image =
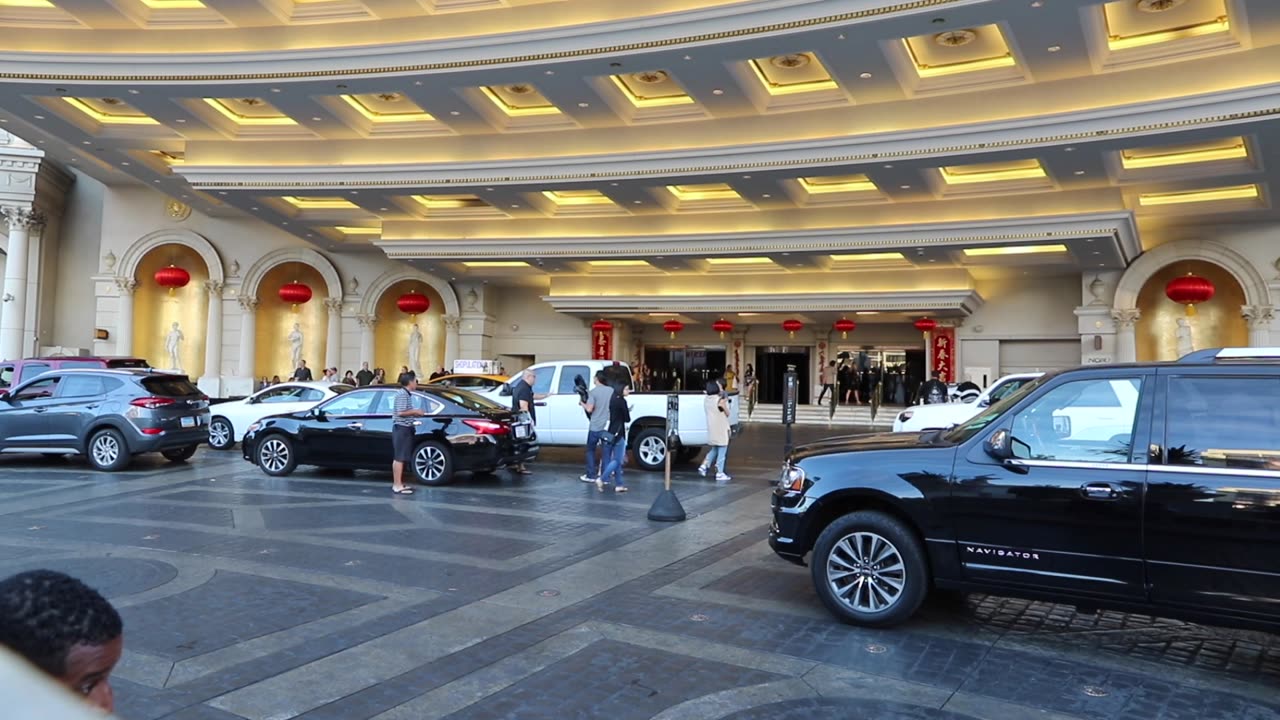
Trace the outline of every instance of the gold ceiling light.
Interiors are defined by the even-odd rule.
[[[833,261],[840,262],[882,262],[903,260],[904,256],[898,252],[870,252],[872,253],[850,254],[834,254],[829,256]]]
[[[169,165],[181,164],[185,162],[185,152],[181,151],[173,151],[153,150],[149,152]]]
[[[1156,193],[1145,193],[1139,195],[1139,204],[1143,206],[1152,206],[1219,201],[1256,199],[1260,197],[1260,187],[1255,184],[1200,190]]]
[[[338,209],[356,209],[360,207],[343,198],[324,196],[282,196],[281,199],[293,206],[301,210]]]
[[[400,93],[383,93],[374,95],[343,95],[339,96],[343,101],[366,119],[375,123],[392,123],[425,122],[434,121],[434,117],[406,99]]]
[[[632,267],[649,266],[648,262],[644,260],[598,260],[594,261],[588,261],[588,265],[594,267]]]
[[[381,229],[376,227],[337,226],[334,226],[334,230],[338,231],[345,235],[381,235]]]
[[[814,53],[802,52],[750,60],[748,64],[757,78],[768,92],[773,95],[780,95],[838,89],[838,85]]]
[[[55,8],[54,4],[48,0],[0,0],[0,7],[33,8]]]
[[[225,118],[239,125],[277,126],[296,125],[295,121],[264,101],[258,98],[240,98],[230,99],[204,98],[204,102]]]
[[[468,261],[461,263],[465,266],[471,268],[525,268],[529,267],[528,263],[523,261]]]
[[[115,98],[87,98],[63,97],[62,100],[84,114],[102,124],[133,125],[159,125],[159,122],[120,100]]]
[[[544,191],[543,195],[559,206],[587,206],[614,205],[613,200],[596,190],[561,190],[557,191]]]
[[[761,257],[731,257],[709,258],[705,260],[708,264],[724,266],[733,265],[760,265],[773,264],[772,258],[760,256]]]
[[[667,186],[668,191],[682,201],[695,201],[741,199],[741,197],[732,187],[725,183],[710,183],[712,184],[688,185],[677,185]]]
[[[1194,6],[1170,0],[1131,3],[1130,0],[1120,0],[1102,5],[1106,28],[1108,48],[1113,51],[1125,50],[1227,32],[1231,27],[1225,0],[1202,0]],[[1170,13],[1166,21],[1162,13],[1177,9],[1177,13]]]
[[[459,209],[489,207],[487,202],[475,195],[459,194],[461,195],[415,195],[411,197],[429,210]]]
[[[207,7],[204,3],[199,0],[141,0],[142,4],[151,9],[158,10],[193,9],[203,9]]]
[[[1047,175],[1039,161],[1035,159],[943,167],[938,170],[946,184],[952,185],[1021,180],[1030,180],[1047,179]]]
[[[952,48],[968,45],[975,41],[978,37],[975,31],[967,29],[957,29],[942,32],[935,34],[933,39],[936,44],[945,47]]]
[[[963,254],[970,257],[1023,255],[1038,254],[1065,253],[1069,250],[1065,245],[1057,244],[1041,245],[1009,246],[972,248],[964,249]]]
[[[810,194],[845,193],[850,192],[876,192],[879,188],[864,174],[852,174],[850,175],[828,176],[820,176],[799,178],[798,182]]]
[[[1248,147],[1243,137],[1237,136],[1203,143],[1183,144],[1125,150],[1120,153],[1122,167],[1127,170],[1151,168],[1195,163],[1242,159],[1249,158]]]
[[[648,70],[623,75],[614,75],[609,78],[632,105],[638,108],[647,108],[694,104],[694,100],[674,78],[665,70]]]
[[[498,108],[511,117],[549,115],[561,114],[560,110],[531,84],[522,83],[502,86],[488,86],[481,88],[483,94],[491,100]]]
[[[992,24],[978,27],[945,31],[940,33],[910,37],[902,41],[919,77],[926,78],[1011,67],[1017,64],[1010,47],[998,25]]]

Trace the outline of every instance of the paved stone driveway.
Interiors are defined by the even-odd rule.
[[[682,468],[675,485],[693,519],[680,525],[651,524],[644,517],[660,479],[631,471],[632,493],[615,497],[578,482],[578,454],[549,450],[533,476],[466,478],[454,486],[393,498],[387,474],[303,471],[288,479],[269,479],[231,453],[203,451],[187,466],[142,458],[128,474],[97,475],[78,462],[0,456],[0,575],[37,566],[75,573],[110,596],[125,616],[127,649],[117,680],[118,713],[125,719],[222,719],[511,718],[798,720],[864,718],[938,720],[1043,718],[1280,720],[1280,641],[1273,635],[1217,629],[1124,613],[1081,615],[1066,607],[994,597],[933,600],[914,622],[893,631],[858,630],[833,622],[812,594],[806,570],[774,559],[764,542],[768,484],[776,470],[782,438],[776,428],[754,426],[733,447],[733,483],[720,488]],[[800,435],[818,438],[824,429],[804,428]]]

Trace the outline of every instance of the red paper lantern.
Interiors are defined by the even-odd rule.
[[[612,330],[613,326],[611,322],[601,319],[594,322],[591,327],[593,332],[605,332]]]
[[[795,333],[803,328],[803,323],[794,319],[790,319],[783,321],[782,328],[789,333],[789,337],[794,337]]]
[[[678,320],[667,320],[663,325],[664,331],[670,333],[670,337],[674,339],[677,333],[684,329],[683,323]]]
[[[154,275],[154,279],[157,285],[168,289],[170,295],[173,295],[176,289],[184,287],[189,284],[191,277],[187,270],[171,265],[156,271]]]
[[[833,328],[841,333],[842,339],[847,339],[847,333],[855,330],[857,326],[855,322],[846,318],[841,318],[833,323]]]
[[[1186,314],[1193,317],[1196,313],[1195,305],[1206,302],[1214,297],[1216,290],[1213,284],[1207,279],[1188,273],[1187,275],[1175,278],[1166,285],[1165,292],[1168,298],[1178,303],[1186,306]]]
[[[712,323],[712,329],[719,333],[720,338],[724,338],[726,333],[731,332],[734,327],[733,323],[725,319],[722,318]]]
[[[312,297],[312,290],[305,284],[297,282],[293,282],[284,285],[279,289],[278,294],[279,298],[283,301],[291,304],[291,310],[296,312],[299,305],[307,303]]]
[[[931,318],[925,317],[926,318],[921,318],[915,321],[914,326],[915,328],[923,333],[927,333],[933,331],[937,326],[937,322]]]
[[[424,295],[415,292],[411,292],[400,296],[396,302],[397,307],[400,311],[413,317],[419,314],[426,312],[430,306],[430,300]]]

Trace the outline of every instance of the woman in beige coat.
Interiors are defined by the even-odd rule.
[[[724,393],[724,387],[721,380],[713,380],[707,382],[704,406],[707,420],[709,452],[698,470],[699,474],[705,477],[712,468],[716,470],[715,479],[719,482],[727,482],[732,478],[724,472],[730,435],[728,400]]]

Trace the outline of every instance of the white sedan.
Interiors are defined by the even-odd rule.
[[[955,402],[913,406],[905,409],[894,419],[893,432],[918,432],[928,430],[944,429],[965,421],[976,415],[983,409],[1011,394],[1027,383],[1042,375],[1042,373],[1021,373],[1002,377],[989,387],[972,402]]]
[[[313,381],[309,382],[287,382],[271,386],[241,400],[222,403],[212,406],[209,428],[209,447],[220,450],[228,449],[241,439],[249,426],[265,417],[307,410],[328,399],[354,388],[350,385],[328,381]]]

